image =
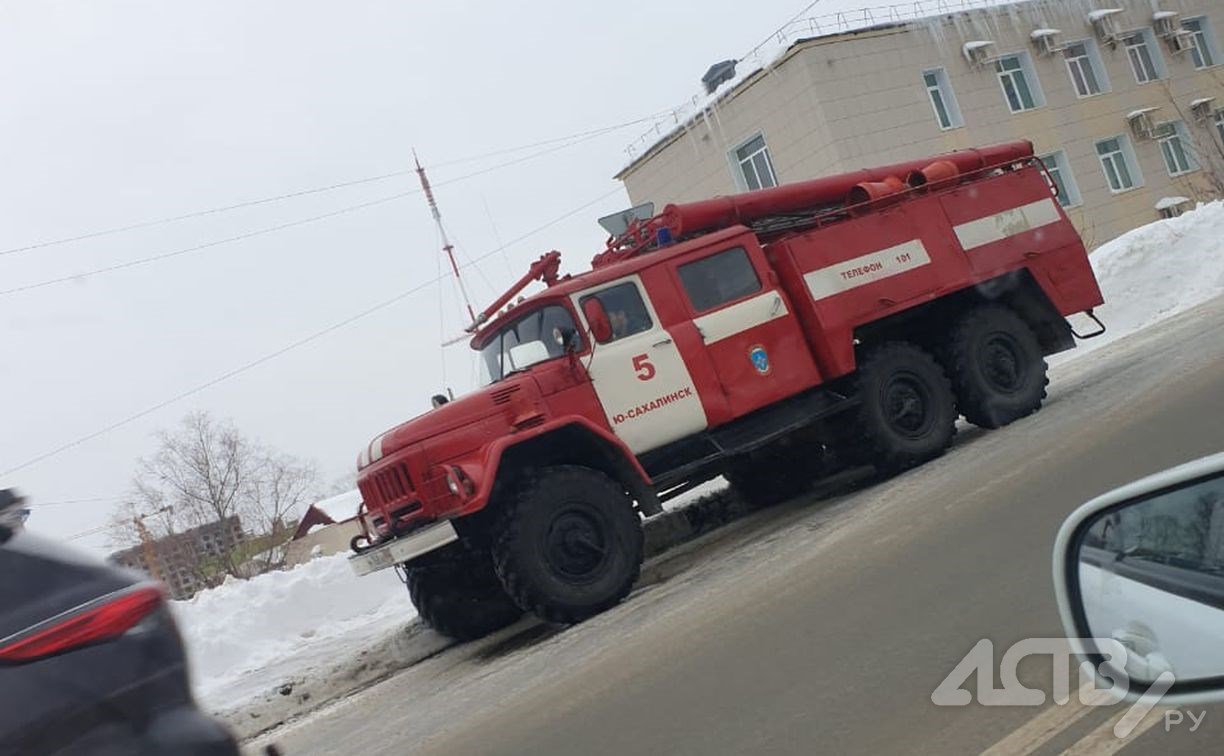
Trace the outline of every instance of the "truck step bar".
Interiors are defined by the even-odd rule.
[[[816,388],[759,410],[720,427],[670,444],[642,455],[641,460],[662,500],[673,498],[720,474],[723,466],[731,458],[751,452],[798,430],[857,405],[859,400],[825,388]]]

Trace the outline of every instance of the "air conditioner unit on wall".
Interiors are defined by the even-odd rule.
[[[1186,54],[1195,48],[1195,42],[1193,33],[1183,30],[1180,30],[1166,37],[1167,42],[1170,50],[1173,54]]]
[[[1088,14],[1087,19],[1102,42],[1113,45],[1117,42],[1119,37],[1116,17],[1123,13],[1123,8],[1108,8],[1093,11]]]
[[[1174,11],[1159,11],[1154,14],[1152,18],[1154,31],[1158,36],[1167,37],[1174,35],[1181,30],[1177,21],[1180,14]]]
[[[991,40],[977,40],[966,42],[963,47],[963,55],[970,64],[974,66],[984,66],[994,62],[996,59],[990,56],[990,50],[995,46],[995,42]]]
[[[1035,30],[1030,34],[1030,38],[1035,46],[1042,55],[1053,55],[1062,51],[1066,47],[1059,43],[1058,39],[1062,32],[1056,29],[1041,28]]]
[[[1126,117],[1132,132],[1137,139],[1144,140],[1149,140],[1154,139],[1157,128],[1153,115],[1160,108],[1150,107],[1131,112]]]
[[[1212,107],[1216,99],[1215,97],[1207,97],[1194,100],[1190,104],[1190,109],[1197,122],[1205,122],[1211,119],[1217,111]]]

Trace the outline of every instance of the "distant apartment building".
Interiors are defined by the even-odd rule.
[[[1020,139],[1031,139],[1055,181],[1058,198],[1091,248],[1158,217],[1176,214],[1196,201],[1218,198],[1224,189],[1224,64],[1224,2],[1217,0],[1034,0],[993,7],[985,0],[922,0],[887,9],[796,21],[779,32],[786,46],[774,60],[739,62],[738,76],[709,97],[697,95],[662,127],[630,147],[632,160],[619,174],[634,204],[683,202],[923,157],[953,150]]]
[[[149,574],[161,580],[167,587],[173,599],[188,599],[202,589],[209,587],[208,575],[218,572],[214,567],[245,540],[239,516],[235,515],[167,536],[111,554],[111,561]]]

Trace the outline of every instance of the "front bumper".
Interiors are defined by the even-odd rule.
[[[408,561],[440,548],[458,540],[458,535],[449,520],[443,520],[363,552],[349,557],[349,564],[357,575],[364,575]]]

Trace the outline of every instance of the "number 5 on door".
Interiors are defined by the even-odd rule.
[[[649,354],[642,354],[633,357],[632,361],[638,380],[645,381],[649,381],[657,374],[654,366],[649,360]]]

